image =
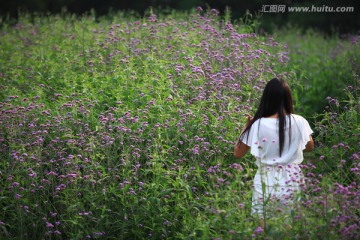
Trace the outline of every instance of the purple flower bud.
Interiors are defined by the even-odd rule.
[[[53,228],[54,226],[54,225],[48,222],[46,222],[46,227],[49,228]]]

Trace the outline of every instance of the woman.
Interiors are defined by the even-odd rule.
[[[246,124],[234,148],[234,156],[239,158],[244,156],[250,149],[250,153],[256,157],[256,163],[258,169],[254,179],[254,188],[252,200],[252,213],[264,217],[269,207],[274,205],[281,207],[292,204],[303,182],[301,170],[298,165],[303,161],[303,151],[311,151],[314,147],[314,142],[311,135],[313,132],[310,127],[308,122],[302,117],[294,114],[293,101],[289,87],[283,79],[274,78],[268,82],[264,89],[258,109],[253,118],[248,116]]]

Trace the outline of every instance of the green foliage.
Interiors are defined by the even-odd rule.
[[[318,167],[319,173],[327,174],[333,177],[333,180],[342,184],[346,184],[359,181],[359,176],[356,170],[358,167],[359,149],[359,138],[360,132],[359,115],[360,109],[359,90],[359,77],[355,75],[355,80],[354,84],[350,85],[345,89],[343,89],[344,93],[343,99],[339,99],[328,97],[328,103],[327,110],[319,116],[320,121],[316,123],[316,130],[318,134],[317,138],[318,148],[316,152],[318,159],[314,162]]]
[[[353,83],[353,73],[359,74],[358,66],[360,65],[360,50],[358,45],[350,40],[354,37],[350,35],[339,39],[337,36],[327,37],[316,31],[312,30],[308,30],[304,33],[299,29],[289,27],[284,30],[280,30],[276,32],[276,37],[281,42],[288,44],[289,58],[288,71],[294,72],[294,77],[301,87],[296,87],[294,91],[298,91],[297,94],[302,96],[298,99],[297,110],[309,118],[313,117],[314,113],[318,113],[322,112],[326,105],[328,96],[335,98],[342,96],[344,88]]]

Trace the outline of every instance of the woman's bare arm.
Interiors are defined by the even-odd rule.
[[[240,158],[242,157],[249,151],[250,147],[245,144],[239,140],[238,140],[234,147],[234,157],[236,158]]]
[[[234,147],[234,157],[236,158],[240,158],[244,156],[248,151],[251,148],[245,144],[239,139],[238,140]],[[247,120],[245,125],[242,131],[241,130],[241,134],[243,134],[245,130],[250,123],[252,119],[253,119],[251,115],[247,115]]]
[[[311,135],[310,134],[310,139],[306,145],[304,151],[307,152],[311,152],[314,148],[314,141]]]

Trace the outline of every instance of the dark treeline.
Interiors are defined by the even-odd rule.
[[[111,12],[133,10],[142,17],[150,7],[157,9],[167,9],[188,10],[193,9],[200,5],[203,8],[216,8],[223,14],[227,6],[231,9],[232,19],[238,19],[243,17],[248,9],[252,15],[259,15],[262,9],[266,11],[261,14],[261,27],[267,31],[271,31],[273,25],[280,26],[290,23],[304,28],[313,27],[329,33],[334,31],[342,33],[357,33],[360,29],[360,1],[356,0],[319,0],[315,1],[301,0],[255,0],[251,1],[239,0],[0,0],[0,14],[3,21],[16,21],[20,13],[24,12],[48,14],[49,13],[58,13],[66,9],[67,12],[74,13],[79,15],[88,13],[93,9],[97,16],[102,16]],[[321,8],[326,11],[325,7],[331,8],[335,11],[337,7],[353,7],[353,11],[349,12],[304,12],[300,13],[289,12],[288,7],[298,7],[296,6],[311,7],[316,7],[321,11]],[[276,12],[275,8],[286,5],[285,12]]]

